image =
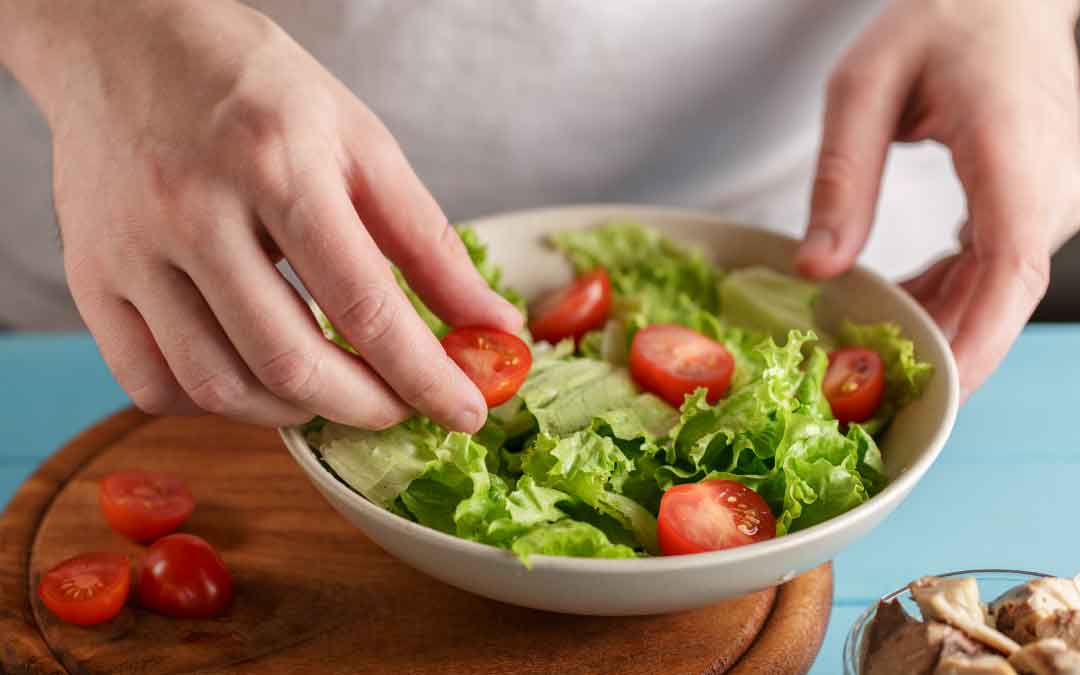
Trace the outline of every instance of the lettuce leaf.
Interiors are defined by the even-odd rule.
[[[791,416],[782,442],[776,453],[777,470],[766,481],[761,492],[767,499],[782,491],[782,502],[777,521],[777,535],[806,528],[846,512],[864,502],[884,485],[884,475],[862,459],[875,455],[880,459],[872,438],[855,425],[847,436],[842,435],[836,420],[824,420],[796,413]]]
[[[821,347],[814,347],[807,362],[803,376],[796,393],[800,412],[812,417],[825,420],[835,419],[831,408],[824,394],[823,387],[824,378],[829,364],[827,353]]]
[[[633,558],[637,555],[632,548],[619,544],[612,544],[602,530],[588,523],[575,520],[563,520],[552,523],[538,526],[514,541],[510,548],[529,567],[529,558],[533,555],[546,555],[603,558]]]
[[[678,245],[652,230],[635,223],[613,223],[583,230],[570,230],[557,233],[550,237],[551,243],[566,254],[578,273],[602,266],[609,273],[615,294],[628,298],[637,296],[645,306],[642,311],[663,311],[664,305],[682,296],[687,298],[699,307],[715,312],[719,309],[718,281],[721,277],[720,272],[705,260],[701,252]]]
[[[321,458],[341,479],[362,495],[377,505],[387,507],[416,479],[437,462],[436,449],[446,434],[425,419],[415,418],[385,430],[369,431],[329,422],[319,431],[309,435],[308,440],[315,447],[319,448]]]
[[[793,276],[782,274],[766,267],[755,266],[732,271],[724,280],[720,288],[723,315],[726,320],[748,329],[763,332],[779,342],[789,331],[813,332],[829,341],[814,317],[814,307],[821,294],[819,286]]]

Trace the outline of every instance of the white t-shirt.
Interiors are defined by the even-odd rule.
[[[259,0],[251,3],[274,18],[383,119],[450,218],[456,220],[512,209],[580,202],[634,202],[710,209],[732,218],[798,234],[805,226],[826,78],[841,53],[884,5],[884,0],[788,0],[779,3],[741,0],[618,0],[552,0],[545,2],[343,0],[297,3],[292,0]],[[0,323],[30,329],[80,326],[64,282],[51,204],[49,132],[15,82],[0,78]],[[944,150],[923,145],[893,149],[874,232],[863,261],[893,277],[911,273],[951,247],[964,202]]]

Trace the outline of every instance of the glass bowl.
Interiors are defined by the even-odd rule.
[[[981,602],[988,603],[1015,586],[1037,578],[1051,576],[1040,572],[1000,569],[971,569],[936,575],[943,578],[974,577],[978,583]],[[861,666],[864,638],[868,628],[875,617],[878,603],[876,602],[858,617],[847,636],[843,650],[844,675],[859,675]],[[906,585],[905,586],[882,597],[881,601],[898,600],[903,608],[916,619],[922,616]]]

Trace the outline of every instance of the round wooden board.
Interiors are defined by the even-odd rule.
[[[821,645],[831,608],[832,572],[827,564],[783,586],[700,610],[664,616],[621,618],[579,617],[534,611],[497,603],[456,589],[418,573],[377,548],[324,502],[288,455],[274,432],[218,418],[156,418],[125,410],[83,433],[52,457],[20,488],[0,520],[0,662],[5,673],[346,673],[658,673],[806,673]],[[41,605],[34,590],[42,572],[66,557],[91,550],[119,550],[137,562],[144,549],[109,531],[98,509],[96,481],[109,472],[134,468],[165,471],[187,478],[199,506],[182,530],[199,534],[217,546],[233,573],[239,596],[229,617],[204,621],[166,619],[129,606],[118,618],[100,627],[83,628],[58,622]]]

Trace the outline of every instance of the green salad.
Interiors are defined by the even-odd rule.
[[[317,418],[303,428],[308,441],[337,478],[374,503],[400,516],[455,536],[511,550],[527,564],[531,555],[625,558],[658,555],[657,518],[664,493],[675,486],[717,479],[734,481],[757,492],[774,516],[776,537],[813,526],[860,505],[888,484],[877,439],[900,408],[919,396],[932,372],[895,324],[844,324],[831,334],[815,323],[814,307],[821,294],[817,285],[760,267],[724,271],[710,264],[700,252],[677,244],[641,225],[620,223],[554,235],[549,243],[564,253],[580,274],[602,267],[610,279],[612,303],[605,324],[579,338],[551,344],[522,336],[532,352],[532,367],[515,396],[491,410],[485,426],[474,435],[447,431],[419,416],[384,431],[366,431]],[[627,365],[635,333],[652,324],[680,324],[725,346],[735,364],[725,394],[712,398],[703,387],[687,395],[678,408],[638,386]],[[837,421],[822,389],[832,349],[851,346],[867,348],[879,355],[884,384],[874,415],[856,424]],[[474,231],[459,230],[474,263],[492,287],[524,309],[522,298],[503,284]],[[450,331],[397,276],[420,315],[440,338]],[[347,349],[348,345],[315,307],[326,336]]]

